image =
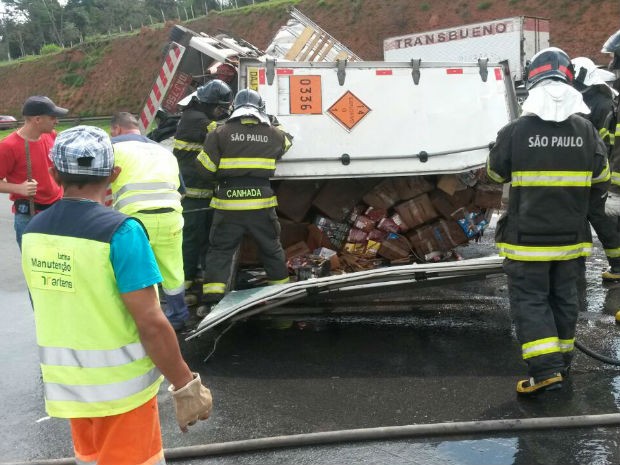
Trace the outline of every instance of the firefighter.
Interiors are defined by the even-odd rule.
[[[607,81],[613,78],[613,74],[607,71],[599,69],[589,58],[579,57],[572,60],[575,74],[573,82],[573,86],[581,93],[584,101],[590,110],[589,114],[585,115],[593,124],[608,147],[608,154],[611,148],[610,127],[614,112],[614,96],[618,93],[608,85]],[[592,207],[588,218],[603,246],[610,268],[602,273],[602,280],[607,281],[614,281],[614,269],[620,274],[620,232],[618,228],[618,216],[607,216],[604,209]],[[581,278],[581,288],[585,298],[585,266],[583,270],[584,274]],[[590,199],[605,204],[606,197]]]
[[[213,130],[217,126],[217,122],[229,117],[233,94],[228,85],[220,80],[212,80],[197,89],[196,95],[192,97],[183,111],[176,131],[173,152],[177,158],[184,183],[185,183],[186,193],[182,201],[184,222],[183,235],[183,259],[186,289],[190,289],[199,278],[199,265],[207,250],[209,233],[212,219],[212,211],[208,208],[213,194],[213,180],[206,180],[197,176],[195,166],[196,158],[202,148],[207,132]]]
[[[512,316],[529,377],[516,383],[517,394],[526,396],[549,390],[561,389],[564,378],[568,375],[574,347],[575,330],[579,307],[577,280],[583,266],[583,258],[591,253],[592,239],[587,217],[589,208],[605,209],[602,202],[590,202],[591,197],[605,197],[610,177],[605,145],[591,122],[579,115],[590,113],[580,94],[571,84],[574,74],[568,54],[552,46],[537,53],[528,68],[526,85],[529,92],[521,116],[501,129],[487,159],[487,173],[492,180],[499,183],[510,183],[509,205],[496,228],[496,243],[500,255],[505,257],[504,266],[508,279]]]
[[[620,229],[620,142],[620,122],[618,122],[618,107],[616,102],[612,118],[610,136],[611,153],[610,157],[611,171],[611,184],[607,201],[605,205],[606,214],[616,219],[617,228]],[[610,36],[603,46],[601,52],[610,54],[612,58],[609,65],[609,70],[615,74],[616,80],[615,84],[617,87],[620,82],[620,29]],[[620,281],[620,265],[612,266],[607,271],[603,272],[603,281],[609,281],[616,282]]]
[[[220,300],[226,291],[233,256],[246,231],[256,240],[269,284],[287,283],[289,279],[284,252],[279,239],[280,227],[275,209],[277,201],[268,179],[274,174],[276,162],[291,146],[290,136],[270,122],[276,120],[265,114],[265,105],[260,95],[255,90],[243,89],[237,93],[233,105],[233,111],[226,123],[208,134],[203,149],[198,156],[196,165],[198,174],[208,181],[216,180],[218,184],[210,205],[215,211],[209,239],[209,248],[206,259],[205,282],[203,286],[203,312],[207,311],[210,305]]]

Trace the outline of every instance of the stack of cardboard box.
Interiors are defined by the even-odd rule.
[[[435,261],[454,258],[453,248],[480,237],[493,210],[501,207],[502,186],[488,183],[483,172],[471,172],[462,174],[368,179],[342,179],[274,182],[279,205],[278,212],[282,229],[281,239],[292,274],[296,274],[300,279],[309,273],[298,273],[300,264],[312,263],[314,267],[310,277],[329,269],[331,273],[353,271],[394,264]],[[241,264],[256,264],[256,250],[249,240],[244,243],[241,255]],[[321,260],[329,261],[329,267],[323,266]]]

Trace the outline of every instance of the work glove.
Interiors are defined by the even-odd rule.
[[[607,216],[616,217],[620,216],[620,195],[613,193],[609,192],[607,199],[605,203],[605,213]]]
[[[176,390],[172,384],[168,389],[173,399],[178,424],[182,432],[187,432],[189,426],[193,425],[199,420],[206,420],[210,415],[212,407],[212,397],[209,389],[202,385],[200,377],[198,373],[193,373],[194,379],[180,389]]]

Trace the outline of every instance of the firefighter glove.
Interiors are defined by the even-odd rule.
[[[193,373],[194,379],[180,389],[176,390],[172,384],[168,389],[172,396],[173,400],[178,424],[182,432],[187,432],[187,427],[193,425],[199,420],[206,420],[210,415],[212,408],[212,398],[210,390],[202,385],[200,377],[198,373]]]
[[[605,214],[608,216],[616,217],[620,216],[620,197],[618,194],[614,194],[610,192],[605,203]]]

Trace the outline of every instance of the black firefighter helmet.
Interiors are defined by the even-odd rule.
[[[574,68],[568,55],[561,49],[554,47],[550,47],[540,51],[533,57],[526,70],[526,87],[528,90],[540,82],[547,79],[553,79],[562,81],[570,85],[574,78]]]
[[[206,84],[197,88],[196,97],[201,103],[221,105],[229,105],[232,101],[232,92],[228,84],[219,79],[215,79],[210,81]]]
[[[612,54],[613,56],[612,60],[609,65],[609,68],[611,71],[620,69],[620,29],[613,34],[609,37],[602,47],[601,52],[604,53]]]

